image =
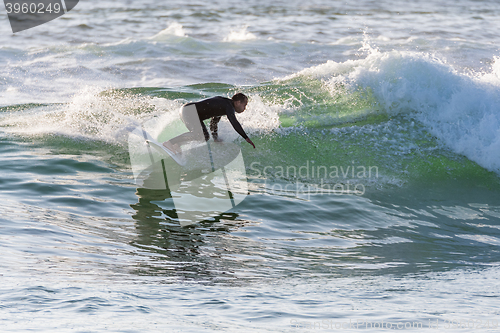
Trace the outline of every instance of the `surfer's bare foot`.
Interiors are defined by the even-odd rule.
[[[167,141],[163,143],[164,148],[165,147],[176,154],[178,154],[182,153],[182,150],[180,148],[177,144],[173,144],[168,141]]]

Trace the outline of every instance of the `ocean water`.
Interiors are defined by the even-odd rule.
[[[0,15],[0,208],[0,322],[2,332],[281,332],[384,331],[497,332],[500,319],[500,88],[500,3],[490,0],[426,1],[284,1],[140,2],[107,0],[98,2],[82,1],[69,13],[44,25],[12,35],[6,15]],[[127,141],[130,130],[143,123],[151,123],[151,133],[161,140],[182,129],[177,117],[181,104],[217,95],[230,96],[239,90],[251,97],[247,110],[237,117],[256,145],[256,150],[240,139],[227,120],[220,121],[220,137],[240,146],[245,163],[250,195],[232,210],[188,227],[179,225],[170,191],[144,188],[135,182]]]

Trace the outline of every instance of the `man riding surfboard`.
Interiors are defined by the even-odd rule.
[[[180,116],[189,131],[163,143],[166,148],[176,153],[181,153],[180,145],[192,141],[209,141],[209,134],[203,120],[207,119],[211,119],[210,124],[210,128],[214,141],[218,142],[221,141],[218,137],[218,123],[222,116],[226,116],[235,130],[239,134],[249,143],[255,148],[254,144],[248,137],[240,124],[236,118],[235,113],[241,113],[245,111],[248,101],[248,97],[241,93],[237,93],[231,99],[219,96],[210,98],[196,102],[185,104],[180,111]]]

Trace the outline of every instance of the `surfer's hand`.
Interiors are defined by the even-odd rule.
[[[251,140],[252,139],[246,138],[246,141],[252,145],[254,149],[256,148],[254,144]]]

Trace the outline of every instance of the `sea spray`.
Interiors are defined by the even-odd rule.
[[[423,124],[426,130],[455,152],[466,156],[471,160],[491,171],[500,172],[500,155],[496,154],[500,149],[500,80],[497,74],[499,65],[497,60],[493,63],[491,72],[479,74],[461,73],[444,61],[430,54],[399,51],[384,52],[372,51],[365,59],[349,60],[343,63],[329,61],[324,64],[305,69],[287,78],[289,79],[320,80],[336,101],[339,95],[351,96],[352,100],[345,100],[344,104],[327,108],[323,116],[324,124],[328,124],[327,115],[338,115],[339,110],[347,110],[341,105],[350,105],[351,110],[347,111],[348,116],[343,117],[344,122],[355,122],[384,114],[389,117],[399,115],[405,115]],[[307,115],[307,111],[301,111],[302,125],[312,123],[304,119]],[[356,107],[360,103],[366,103],[361,109]],[[310,119],[317,118],[316,114],[311,113]]]

